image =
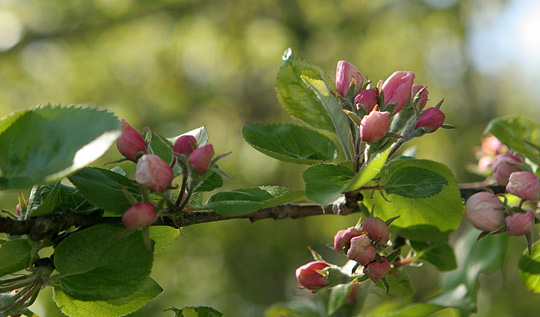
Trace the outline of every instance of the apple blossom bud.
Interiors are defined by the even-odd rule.
[[[505,218],[508,234],[518,236],[532,233],[532,228],[535,222],[535,214],[530,210],[524,213],[516,213],[512,215]]]
[[[137,163],[135,178],[138,183],[155,192],[164,192],[169,186],[173,179],[173,172],[171,167],[158,156],[153,154],[146,154],[141,157]]]
[[[494,136],[488,136],[488,137],[483,138],[481,147],[482,151],[485,155],[494,156],[498,155],[502,153],[507,150],[506,146],[501,142]]]
[[[208,169],[212,163],[212,159],[215,153],[212,144],[208,144],[194,150],[189,157],[189,162],[197,171],[201,175],[205,173]]]
[[[190,135],[182,135],[175,141],[174,148],[174,153],[181,154],[188,156],[197,148],[197,141],[194,136]]]
[[[351,227],[345,230],[341,230],[337,232],[334,238],[334,249],[342,253],[346,252],[350,247],[350,242],[353,237],[360,236],[362,233],[358,230],[353,227]]]
[[[391,267],[386,257],[382,255],[381,260],[381,262],[375,261],[372,262],[367,265],[363,270],[364,274],[366,274],[375,284],[390,271]]]
[[[21,216],[22,208],[20,204],[17,204],[16,207],[16,216],[19,217]],[[28,207],[29,200],[26,200],[25,202]]]
[[[125,226],[130,229],[135,229],[145,227],[151,225],[156,220],[157,216],[154,210],[154,205],[150,203],[140,202],[131,207],[124,213],[122,217],[122,221]]]
[[[297,279],[301,285],[308,289],[313,290],[318,289],[322,287],[330,284],[326,279],[324,274],[320,271],[330,266],[326,263],[321,261],[314,261],[304,265],[300,267],[296,270],[296,275]]]
[[[530,200],[534,201],[539,199],[540,189],[540,184],[537,176],[530,172],[514,172],[510,174],[509,181],[506,187],[506,191],[523,199]]]
[[[419,97],[420,100],[418,106],[419,106],[419,110],[422,110],[425,106],[428,100],[428,92],[427,88],[423,90],[423,91]],[[412,86],[412,97],[414,98],[423,87],[424,89],[424,86],[419,84],[416,84]]]
[[[357,262],[361,265],[365,266],[369,263],[374,260],[377,252],[376,248],[371,245],[371,239],[366,235],[364,234],[359,236],[353,237],[350,241],[350,247],[347,253],[348,258]]]
[[[483,173],[491,170],[491,166],[493,162],[493,157],[489,156],[483,156],[478,162],[478,167],[479,171]]]
[[[440,109],[433,107],[423,110],[416,123],[415,128],[423,128],[429,133],[435,132],[439,128],[443,125],[445,119],[445,115]]]
[[[132,127],[123,119],[121,120],[122,126],[122,133],[120,137],[116,140],[116,144],[119,151],[123,156],[132,161],[136,162],[139,155],[147,153],[146,146],[144,139],[141,134]]]
[[[499,185],[506,185],[508,182],[509,176],[514,172],[518,171],[518,167],[523,161],[518,157],[508,153],[504,153],[506,154],[501,154],[495,157],[492,164],[491,169],[494,177]]]
[[[486,192],[480,192],[471,196],[466,202],[465,215],[477,229],[485,231],[492,231],[498,229],[504,225],[504,206],[500,199],[496,195]]]
[[[353,65],[345,61],[339,61],[337,65],[336,78],[336,85],[338,92],[341,96],[345,97],[350,87],[353,83],[359,89],[363,80],[362,76],[357,68]],[[355,90],[356,93],[356,87]]]
[[[360,137],[362,141],[371,143],[376,142],[380,140],[385,136],[389,129],[389,117],[390,113],[386,111],[382,112],[378,111],[378,107],[376,106],[373,111],[363,117],[359,127]]]
[[[365,109],[367,113],[370,113],[377,104],[377,92],[376,88],[370,88],[372,89],[362,90],[356,95],[354,102],[355,105],[359,104]]]
[[[389,229],[385,221],[380,218],[376,217],[371,217],[364,220],[361,226],[361,230],[367,232],[370,239],[378,244],[384,244],[389,241]]]
[[[384,94],[385,106],[391,103],[396,104],[392,114],[395,114],[401,110],[409,98],[410,98],[414,79],[415,77],[414,73],[410,72],[401,71],[397,71],[392,74],[382,85],[381,89]]]

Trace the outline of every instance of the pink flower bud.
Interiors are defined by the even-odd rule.
[[[125,226],[130,229],[135,229],[145,227],[151,225],[156,220],[157,216],[154,210],[154,205],[150,203],[139,202],[131,207],[124,213],[122,217],[122,221]]]
[[[194,150],[189,157],[189,163],[197,170],[200,175],[204,174],[208,169],[212,163],[212,159],[215,153],[212,144],[208,144]]]
[[[362,76],[357,68],[353,65],[345,61],[339,61],[337,65],[336,78],[336,84],[338,92],[341,96],[346,96],[347,92],[352,84],[355,84],[358,89],[363,81]]]
[[[419,105],[419,109],[422,110],[425,106],[428,100],[428,92],[427,88],[423,90],[423,91],[419,97],[420,100]],[[412,86],[412,97],[414,98],[421,89],[425,87],[424,86],[417,84],[416,84]]]
[[[19,217],[21,216],[22,208],[20,204],[17,204],[16,207],[16,216]],[[28,207],[29,200],[26,200],[25,202]]]
[[[329,282],[326,280],[324,275],[321,271],[330,266],[326,263],[321,261],[314,261],[304,265],[300,267],[296,270],[296,275],[297,279],[301,285],[308,289],[313,290],[329,285]]]
[[[375,283],[376,283],[390,271],[391,267],[386,257],[382,256],[382,262],[374,261],[370,263],[364,268],[363,272]]]
[[[173,172],[171,167],[158,156],[153,154],[146,154],[141,157],[137,163],[135,178],[138,183],[155,192],[164,192],[169,186],[173,179]]]
[[[123,156],[132,161],[136,162],[138,155],[147,153],[146,149],[146,145],[144,139],[140,133],[133,128],[123,119],[121,120],[122,126],[122,132],[121,136],[117,139],[116,144],[119,151]]]
[[[386,111],[382,112],[378,111],[378,107],[375,107],[373,111],[363,117],[360,124],[359,128],[360,136],[361,140],[367,142],[371,143],[376,142],[380,140],[385,136],[389,129],[389,117],[390,113]]]
[[[350,241],[350,248],[347,253],[348,258],[357,262],[361,265],[365,266],[369,263],[375,259],[376,252],[377,252],[376,248],[371,245],[371,239],[366,235],[364,234],[359,236],[353,237]]]
[[[508,234],[518,236],[528,234],[532,232],[532,228],[535,222],[535,214],[530,210],[524,213],[516,213],[512,215],[505,218]]]
[[[473,226],[480,230],[489,231],[497,230],[504,225],[504,205],[496,195],[486,192],[480,192],[473,195],[467,200],[465,212],[466,217],[472,222]]]
[[[342,253],[345,251],[350,248],[350,242],[353,237],[360,236],[362,233],[358,230],[353,227],[351,227],[345,230],[341,230],[337,232],[334,238],[334,249]]]
[[[372,89],[362,90],[356,95],[354,102],[355,105],[360,104],[365,109],[367,113],[370,113],[377,104],[377,92],[376,88],[370,88]]]
[[[385,221],[380,218],[376,217],[372,217],[364,220],[361,226],[361,230],[367,232],[370,239],[378,244],[384,244],[389,241],[389,229]]]
[[[414,73],[410,72],[401,71],[397,71],[392,74],[383,84],[381,88],[382,92],[384,93],[385,105],[392,103],[396,104],[394,109],[393,114],[395,114],[401,110],[407,101],[410,97],[414,79],[415,77]]]
[[[506,146],[502,143],[494,136],[488,136],[482,140],[482,144],[481,147],[482,151],[485,155],[494,156],[498,155],[505,151],[506,150]]]
[[[501,154],[495,157],[492,164],[491,169],[494,177],[499,185],[506,185],[508,182],[509,176],[514,172],[518,171],[518,167],[523,161],[518,157],[508,153],[505,154]]]
[[[445,115],[440,109],[433,107],[423,110],[416,123],[415,128],[424,128],[429,133],[435,132],[439,128],[443,125],[445,119]]]
[[[489,156],[484,156],[479,160],[478,164],[478,168],[481,173],[486,172],[491,170],[491,166],[493,162],[493,157]]]
[[[188,156],[197,148],[197,141],[194,136],[190,135],[182,135],[175,141],[174,148],[174,153],[181,154]]]
[[[514,172],[510,174],[509,181],[506,187],[506,191],[523,199],[530,200],[538,200],[540,192],[540,184],[537,176],[530,172]]]

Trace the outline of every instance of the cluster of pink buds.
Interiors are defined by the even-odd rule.
[[[482,174],[489,174],[491,171],[491,167],[494,160],[496,156],[503,154],[508,152],[508,148],[494,136],[489,136],[483,137],[482,143],[480,148],[476,149],[475,153],[477,157],[478,161],[478,171]]]
[[[215,154],[213,146],[210,144],[205,145],[201,147],[197,147],[197,142],[195,138],[191,135],[182,135],[175,141],[174,148],[174,153],[188,157],[188,161],[191,166],[201,175],[205,173],[209,169],[212,164],[212,160]]]
[[[364,266],[364,272],[372,281],[376,283],[392,268],[385,257],[377,257],[378,248],[381,247],[383,248],[389,240],[389,230],[387,224],[381,219],[377,217],[372,217],[364,220],[360,228],[351,227],[345,230],[338,231],[334,238],[334,247],[338,252],[345,253],[349,259],[358,262],[358,264]]]
[[[339,95],[346,98],[354,91],[354,103],[357,114],[362,114],[359,133],[362,141],[370,143],[378,142],[386,136],[390,129],[391,118],[401,111],[409,101],[420,111],[414,129],[421,129],[425,133],[431,133],[443,126],[445,115],[439,108],[441,104],[424,110],[428,97],[428,91],[426,87],[414,83],[415,74],[411,72],[399,71],[395,72],[377,88],[367,88],[369,82],[364,84],[362,75],[355,66],[345,61],[340,61],[337,66],[336,77],[336,84]]]
[[[520,170],[520,165],[522,164],[522,160],[517,156],[509,153],[500,154],[495,157],[491,165],[491,170],[494,177],[499,185],[507,185],[511,174]]]

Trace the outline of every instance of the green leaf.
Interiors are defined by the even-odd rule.
[[[44,215],[51,213],[55,210],[59,203],[60,185],[60,181],[58,181],[53,184],[49,184],[52,186],[46,186],[38,185],[33,187],[30,195],[29,202],[28,217],[36,217]]]
[[[23,239],[17,239],[9,240],[4,243],[0,244],[0,276],[16,272],[22,270],[26,268],[30,265],[30,260],[32,251],[32,247],[28,244],[27,240],[22,238]]]
[[[59,280],[62,291],[71,297],[85,301],[97,301],[108,300],[127,296],[139,289],[150,273],[153,261],[153,254],[146,249],[143,239],[142,231],[127,232],[125,228],[106,225],[97,225],[70,235],[59,244],[55,251],[54,262],[55,267],[59,273]]]
[[[306,194],[307,198],[314,202],[322,205],[326,205],[335,199],[337,195],[343,192],[356,174],[348,168],[337,165],[325,164],[318,164],[310,167],[304,171],[303,178],[306,185]]]
[[[293,117],[303,121],[313,127],[326,130],[335,133],[335,128],[332,119],[327,110],[320,100],[301,78],[302,75],[316,80],[321,80],[330,88],[332,93],[336,93],[332,80],[317,66],[295,57],[291,53],[286,56],[277,76],[276,87],[279,101],[282,105],[289,113]]]
[[[347,160],[353,160],[351,147],[352,143],[352,137],[350,127],[350,123],[347,116],[343,111],[343,109],[338,100],[329,90],[323,81],[315,79],[302,75],[301,77],[304,82],[315,94],[325,109],[332,122],[334,130],[333,130],[338,139]]]
[[[75,107],[41,106],[0,119],[0,189],[22,188],[28,186],[56,181],[87,165],[100,157],[121,134],[121,125],[115,116],[105,111],[89,108]]]
[[[387,194],[394,194],[409,198],[424,198],[432,196],[439,193],[449,182],[441,175],[435,172],[422,168],[411,166],[396,169],[391,175],[389,180],[383,185]]]
[[[457,259],[457,269],[449,272],[443,273],[442,278],[442,283],[443,293],[432,299],[428,302],[438,305],[448,307],[454,307],[470,313],[476,311],[476,296],[478,287],[477,280],[480,273],[493,271],[499,268],[504,261],[508,242],[508,235],[501,234],[487,236],[478,241],[477,239],[481,232],[469,226],[458,239],[454,244],[454,248]]]
[[[79,192],[75,187],[64,185],[60,183],[58,186],[58,194],[56,194],[56,201],[54,208],[51,212],[58,211],[72,210],[81,213],[88,214],[99,210],[99,208],[89,203]],[[32,188],[29,200],[29,216],[37,216],[42,213],[37,209],[42,209],[42,203],[45,204],[44,200],[51,200],[51,193],[57,187],[57,182],[43,185],[37,185]]]
[[[150,238],[155,242],[154,247],[154,255],[163,250],[170,244],[177,239],[180,234],[180,230],[169,226],[150,226],[149,228]]]
[[[140,200],[140,194],[138,186],[134,184],[126,177],[112,171],[104,169],[91,167],[87,167],[68,177],[68,178],[88,201],[97,206],[107,211],[116,215],[121,215],[132,205],[123,193],[122,187],[125,187],[136,199]]]
[[[282,161],[304,164],[313,164],[335,159],[337,156],[337,150],[333,142],[325,136],[311,129],[291,124],[247,124],[243,127],[242,134],[246,142],[259,151],[267,155]]]
[[[402,302],[397,303],[390,301],[386,301],[388,302],[384,302],[368,312],[369,313],[358,315],[362,317],[364,316],[375,317],[400,317],[423,316],[428,316],[436,312],[441,310],[446,309],[446,307],[427,303],[421,303],[405,304],[404,306]]]
[[[408,198],[393,194],[381,195],[380,191],[376,191],[371,195],[365,195],[364,202],[370,210],[375,206],[375,215],[383,219],[387,219],[399,216],[399,218],[392,223],[391,230],[404,237],[416,241],[446,241],[450,233],[457,229],[461,221],[464,210],[461,195],[451,171],[445,165],[433,161],[402,158],[391,162],[381,173],[381,175],[391,175],[401,169],[408,167],[415,167],[429,170],[442,176],[448,181],[448,185],[438,194],[425,198]]]
[[[535,293],[540,293],[540,243],[536,242],[532,247],[530,256],[528,253],[528,250],[525,250],[519,261],[519,273],[522,281],[526,287],[526,288]]]
[[[328,315],[331,316],[345,304],[346,300],[351,288],[351,284],[341,284],[331,288],[329,301],[328,306]]]
[[[415,296],[415,291],[414,287],[411,282],[407,271],[402,268],[397,268],[390,274],[386,275],[386,278],[390,287],[390,294],[400,296],[400,297],[411,298]],[[377,286],[383,289],[385,287],[382,283],[378,283]]]
[[[69,296],[58,287],[55,288],[53,298],[57,305],[65,315],[70,316],[93,317],[111,317],[124,316],[140,309],[149,301],[161,293],[163,289],[152,279],[148,276],[142,285],[133,293],[127,296],[115,299],[99,301],[84,301],[75,299]]]
[[[358,189],[364,186],[376,177],[377,177],[387,161],[391,148],[374,157],[368,163],[363,166],[350,182],[347,187],[344,191],[353,191]]]
[[[432,243],[417,242],[411,241],[411,246],[420,254],[420,258],[423,259],[432,264],[440,271],[449,271],[453,270],[457,268],[456,258],[454,252],[452,248],[448,242]]]
[[[208,177],[204,179],[204,181],[195,188],[196,193],[197,192],[207,192],[219,188],[223,186],[223,178],[218,173],[214,172],[212,172]]]
[[[507,116],[492,120],[485,129],[484,133],[490,133],[492,134],[503,143],[507,145],[515,151],[523,154],[532,161],[538,165],[540,162],[540,155],[539,151],[524,141],[527,141],[537,146],[540,146],[540,124],[526,117],[520,116]]]
[[[177,317],[219,317],[223,316],[223,314],[211,307],[205,306],[195,306],[191,307],[185,307],[181,309],[175,308],[169,308],[163,311],[173,311]]]
[[[275,206],[283,203],[292,201],[303,198],[303,192],[296,191],[282,187],[268,186],[255,188],[237,189],[232,191],[220,192],[210,197],[207,203],[208,207],[222,215],[227,216],[235,216],[247,214],[261,209]]]

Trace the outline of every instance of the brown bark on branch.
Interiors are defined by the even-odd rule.
[[[236,216],[224,216],[214,211],[208,211],[181,213],[175,219],[164,217],[157,220],[153,225],[165,225],[179,228],[197,224],[235,219],[248,219],[252,222],[263,219],[281,219],[290,218],[294,219],[303,217],[326,214],[345,215],[355,212],[359,212],[357,202],[362,199],[361,196],[345,195],[344,199],[323,207],[315,204],[286,204],[259,210],[248,214]],[[105,223],[115,225],[123,225],[121,217],[103,217],[96,215],[86,215],[67,210],[25,220],[18,220],[0,217],[0,233],[6,233],[10,235],[21,235],[28,234],[32,240],[37,241],[49,236],[53,236],[72,227],[79,227],[83,228]],[[504,186],[498,186],[479,184],[465,184],[460,186],[461,195],[465,200],[475,193],[487,188],[497,193],[504,193]]]

